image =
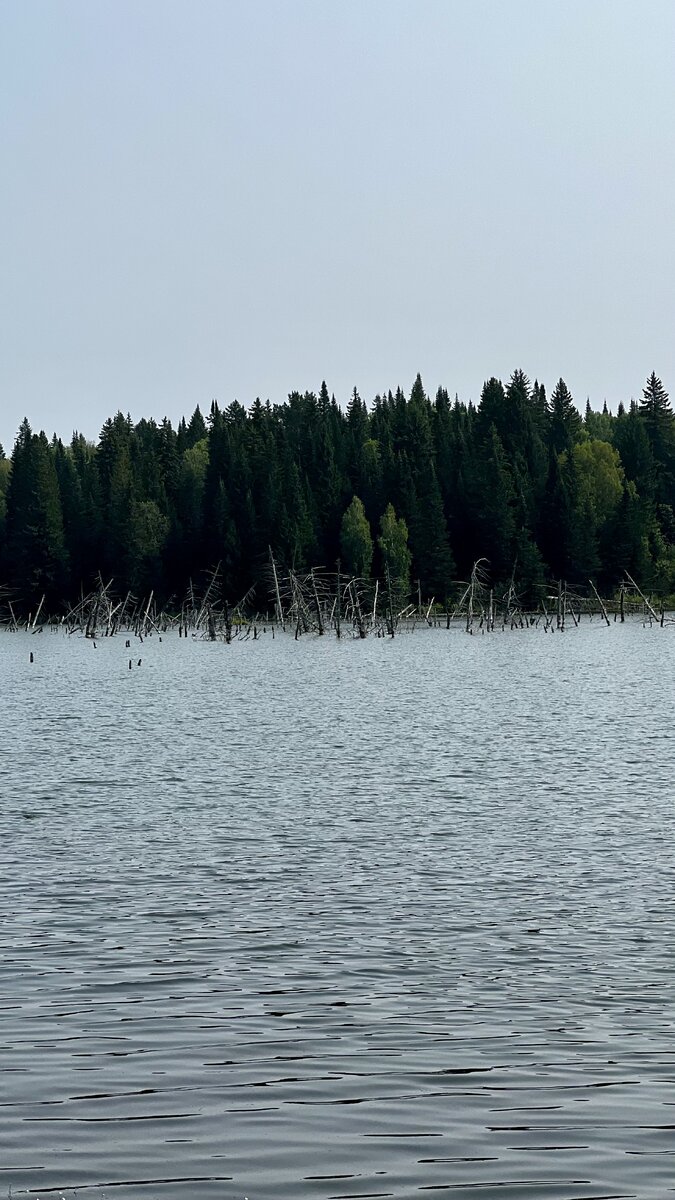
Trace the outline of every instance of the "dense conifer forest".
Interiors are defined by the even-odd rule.
[[[400,389],[365,404],[355,389],[345,411],[323,385],[318,393],[292,393],[285,404],[212,405],[205,418],[198,407],[174,429],[169,421],[132,420],[120,412],[105,422],[96,446],[77,433],[68,444],[22,423],[10,459],[0,447],[0,587],[19,612],[30,611],[44,595],[45,612],[61,613],[101,576],[115,581],[116,591],[145,595],[151,588],[163,603],[180,602],[190,582],[220,562],[223,593],[235,602],[257,584],[260,609],[267,605],[270,546],[279,562],[298,571],[320,564],[332,572],[339,558],[345,571],[366,579],[390,571],[404,589],[412,584],[442,603],[456,594],[476,558],[486,558],[495,587],[515,577],[523,599],[534,604],[551,581],[562,577],[583,592],[592,580],[608,595],[628,570],[640,586],[664,597],[675,593],[675,422],[667,393],[654,373],[648,379],[641,398],[611,414],[587,409],[583,418],[561,378],[548,398],[544,387],[517,369],[506,385],[493,377],[485,383],[479,405],[461,403],[442,388],[429,398],[418,375],[408,397]]]

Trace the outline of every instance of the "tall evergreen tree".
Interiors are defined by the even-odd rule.
[[[6,533],[10,582],[24,607],[36,605],[44,594],[49,611],[57,611],[66,595],[67,581],[67,562],[60,495],[54,457],[45,434],[34,435],[25,420],[19,431],[12,457],[12,468],[7,495]]]
[[[476,548],[476,557],[484,557],[489,560],[493,579],[503,582],[511,573],[514,565],[515,551],[514,542],[516,531],[516,498],[513,478],[505,451],[494,423],[487,437],[483,440],[474,496],[475,514],[475,524],[479,539]]]
[[[650,437],[656,438],[660,432],[673,430],[673,414],[668,395],[659,377],[653,371],[648,378],[643,391],[640,407]]]
[[[551,396],[550,406],[551,443],[557,455],[570,450],[579,439],[582,432],[582,417],[574,405],[572,396],[564,380],[560,378]]]
[[[660,379],[652,372],[643,390],[643,397],[640,403],[640,411],[648,437],[655,465],[655,492],[657,500],[666,504],[675,505],[675,419],[670,403],[669,397]]]

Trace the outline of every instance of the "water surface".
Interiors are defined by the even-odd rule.
[[[594,623],[561,635],[532,630],[485,636],[421,629],[393,640],[262,639],[225,646],[155,636],[126,650],[123,637],[92,643],[60,633],[0,635],[0,1193],[123,1200],[344,1200],[362,1197],[662,1198],[675,1191],[675,1069],[674,704],[675,630]]]

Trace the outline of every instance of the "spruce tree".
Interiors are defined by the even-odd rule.
[[[645,385],[640,403],[640,410],[644,417],[646,426],[651,436],[660,430],[672,429],[673,423],[673,414],[668,395],[660,379],[652,372]]]
[[[475,557],[486,557],[490,563],[492,576],[496,581],[505,582],[512,570],[515,556],[514,545],[516,522],[514,513],[516,502],[514,482],[505,451],[494,423],[482,445],[476,482],[475,505],[475,522],[479,539],[475,549]]]
[[[571,449],[575,442],[579,440],[583,425],[581,416],[574,405],[572,396],[564,380],[560,378],[551,396],[550,403],[550,431],[551,443],[556,454],[560,454]]]
[[[652,372],[645,386],[639,408],[648,437],[654,460],[655,469],[654,478],[655,494],[657,501],[670,505],[675,505],[675,420],[668,395],[660,379]]]
[[[19,431],[12,458],[12,469],[7,496],[6,536],[9,561],[9,580],[23,609],[35,606],[44,594],[48,611],[57,611],[67,592],[67,561],[60,494],[53,452],[44,433],[35,436],[25,420]]]

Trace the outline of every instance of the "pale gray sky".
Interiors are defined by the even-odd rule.
[[[114,411],[176,419],[199,403],[284,399],[290,389],[318,389],[323,378],[342,403],[356,384],[364,398],[398,384],[408,389],[419,370],[430,393],[441,383],[465,400],[478,398],[484,378],[520,367],[551,386],[562,373],[580,406],[636,396],[652,368],[675,393],[675,71],[675,2],[667,0],[246,0],[0,0],[0,438],[8,452],[21,418],[68,438],[75,426],[93,438]]]

